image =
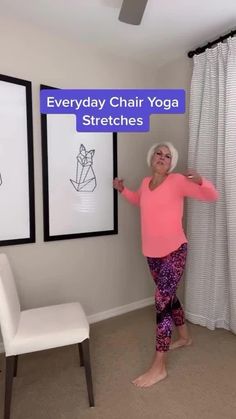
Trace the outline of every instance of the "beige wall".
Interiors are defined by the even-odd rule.
[[[157,75],[158,87],[165,88],[184,88],[186,91],[186,113],[182,115],[160,115],[157,117],[152,117],[152,128],[155,132],[157,130],[160,136],[172,142],[177,146],[179,153],[179,163],[177,169],[181,170],[186,168],[188,143],[188,128],[189,94],[192,70],[192,61],[186,55],[180,59],[172,62],[159,69]]]
[[[16,276],[22,307],[28,308],[67,301],[80,300],[89,316],[98,313],[150,297],[153,291],[152,282],[147,269],[145,260],[141,254],[138,210],[130,206],[119,197],[119,235],[58,241],[49,243],[43,243],[43,218],[41,148],[39,102],[39,83],[64,88],[178,88],[188,88],[190,77],[190,61],[186,58],[158,70],[132,62],[116,58],[91,48],[57,36],[32,26],[28,23],[18,22],[11,19],[0,18],[0,48],[1,52],[0,73],[25,79],[32,81],[33,93],[34,151],[35,179],[36,229],[36,243],[32,244],[2,247],[0,250],[9,256]],[[125,179],[128,187],[135,188],[143,176],[148,173],[145,161],[146,152],[155,139],[170,139],[179,147],[181,156],[180,168],[184,167],[187,151],[187,115],[181,116],[156,116],[151,118],[151,132],[143,134],[119,134],[118,139],[118,174]]]

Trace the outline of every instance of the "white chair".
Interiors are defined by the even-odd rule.
[[[90,360],[89,347],[89,325],[84,312],[81,306],[78,302],[55,305],[33,309],[25,310],[21,310],[14,279],[9,262],[5,254],[0,254],[0,322],[6,358],[5,398],[4,415],[4,419],[9,419],[11,402],[13,377],[17,375],[17,367],[18,355],[74,344],[78,344],[80,357],[80,365],[85,366],[85,370],[89,402],[90,407],[94,406],[94,400]]]

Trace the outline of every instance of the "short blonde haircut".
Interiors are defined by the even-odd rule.
[[[172,143],[166,141],[166,142],[157,143],[152,146],[149,150],[147,154],[147,163],[150,168],[151,166],[151,160],[154,153],[156,149],[162,146],[165,146],[169,148],[171,156],[171,164],[168,173],[172,172],[176,166],[178,161],[178,152]]]

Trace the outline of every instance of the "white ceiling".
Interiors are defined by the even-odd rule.
[[[90,44],[99,49],[118,55],[159,66],[185,55],[188,51],[208,42],[236,27],[236,0],[149,0],[140,26],[127,25],[118,20],[119,10],[123,0],[0,0],[1,15],[7,14],[19,19],[29,21],[34,24],[57,33],[80,43]]]

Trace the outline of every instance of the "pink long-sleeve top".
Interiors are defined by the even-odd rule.
[[[142,245],[142,250],[144,255],[150,257],[163,257],[176,250],[184,243],[188,241],[184,232],[182,224],[184,197],[189,197],[204,201],[214,201],[218,199],[218,192],[210,181],[202,178],[202,184],[199,185],[187,179],[184,175],[176,173],[172,173],[155,189],[151,191],[149,185],[151,177],[144,178],[137,192],[131,191],[125,187],[121,194],[130,202],[140,207],[141,221]]]

